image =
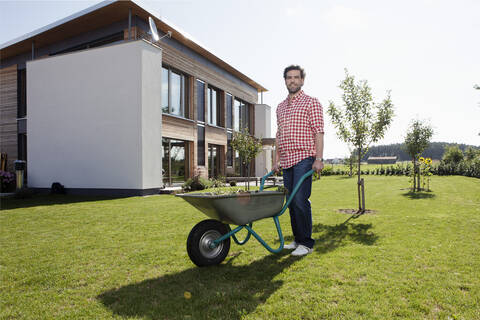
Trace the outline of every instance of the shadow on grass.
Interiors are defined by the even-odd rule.
[[[55,205],[62,204],[69,204],[83,202],[91,202],[109,200],[122,198],[126,197],[121,197],[93,196],[86,196],[64,195],[39,194],[35,194],[28,198],[22,199],[18,199],[12,196],[6,197],[0,199],[1,203],[1,209],[4,210],[13,209]]]
[[[98,300],[115,314],[124,317],[135,317],[151,319],[240,319],[252,312],[282,286],[283,280],[274,280],[283,270],[299,259],[283,253],[275,255],[269,255],[248,265],[238,266],[231,266],[232,258],[225,264],[217,266],[201,268],[193,268],[180,272],[110,290],[98,296]]]
[[[349,241],[351,241],[366,245],[373,245],[379,237],[370,230],[372,228],[372,224],[352,224],[347,222],[353,217],[349,217],[344,223],[335,225],[333,226],[321,224],[320,223],[313,226],[313,233],[322,233],[320,237],[316,239],[314,250],[314,252],[321,253],[326,253],[346,244]]]
[[[430,199],[436,197],[436,196],[434,193],[430,192],[416,192],[411,191],[404,193],[402,195],[410,199]]]

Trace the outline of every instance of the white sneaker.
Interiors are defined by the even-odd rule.
[[[285,245],[284,244],[284,249],[292,250],[297,248],[300,245],[294,241],[289,244]]]
[[[303,256],[309,254],[313,252],[313,249],[311,248],[309,248],[303,245],[298,245],[298,247],[290,254],[293,256]]]

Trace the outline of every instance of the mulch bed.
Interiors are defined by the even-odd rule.
[[[358,209],[338,209],[337,211],[340,213],[354,215],[354,214],[358,214]],[[373,210],[366,209],[364,213],[362,214],[373,214],[377,213],[377,211]]]

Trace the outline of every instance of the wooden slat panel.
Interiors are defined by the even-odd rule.
[[[17,119],[16,121],[17,113],[17,65],[14,65],[0,70],[0,152],[7,153],[8,159],[7,169],[13,172],[13,161],[17,159]]]
[[[193,122],[191,121],[180,119],[166,115],[162,115],[162,136],[174,139],[185,140],[190,141],[194,141],[195,137],[195,127]]]

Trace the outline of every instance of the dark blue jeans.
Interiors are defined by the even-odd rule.
[[[310,201],[308,200],[311,194],[312,182],[312,176],[309,176],[302,184],[289,206],[290,217],[293,235],[296,243],[300,244],[313,249],[314,241],[311,236],[312,234],[312,218]],[[284,186],[288,191],[289,194],[303,175],[312,169],[314,160],[313,156],[308,158],[304,159],[292,167],[283,170],[283,176]]]

